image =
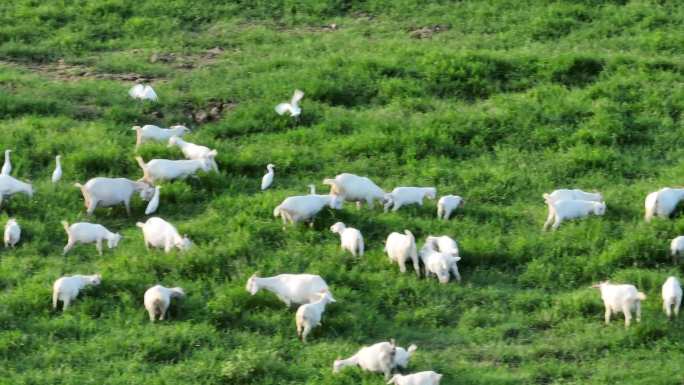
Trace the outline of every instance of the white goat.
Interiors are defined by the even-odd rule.
[[[17,222],[14,218],[10,218],[7,222],[4,229],[4,244],[6,248],[11,246],[13,249],[20,240],[21,234],[21,228]]]
[[[638,291],[634,285],[624,284],[613,284],[608,281],[604,281],[591,287],[600,289],[601,295],[605,308],[605,323],[609,324],[612,313],[624,312],[625,320],[625,327],[629,327],[631,322],[632,315],[631,314],[632,309],[636,311],[636,321],[640,323],[641,317],[641,306],[640,302],[646,299],[646,295]]]
[[[430,250],[421,255],[421,256],[425,266],[425,276],[426,278],[433,274],[437,277],[440,283],[445,284],[449,282],[452,273],[460,283],[461,277],[458,270],[457,263],[461,258],[450,254],[439,252],[434,250]]]
[[[56,280],[53,285],[53,309],[57,309],[58,301],[63,301],[63,306],[62,310],[66,311],[70,304],[78,295],[81,289],[89,285],[98,286],[101,281],[101,274],[96,274],[94,275],[81,275],[65,276]]]
[[[271,277],[258,277],[255,273],[247,280],[246,289],[251,295],[255,295],[259,290],[264,289],[273,293],[283,302],[289,307],[291,303],[298,304],[303,304],[310,303],[319,299],[321,291],[329,291],[328,285],[320,276],[309,274],[282,274]]]
[[[176,179],[183,179],[196,173],[201,170],[207,172],[212,171],[212,160],[207,158],[195,160],[179,160],[157,159],[150,160],[149,162],[145,163],[142,157],[135,157],[144,174],[142,180],[154,185],[157,181],[166,181]]]
[[[154,322],[158,314],[160,320],[164,320],[167,311],[172,298],[182,298],[186,295],[182,288],[179,287],[169,288],[159,285],[155,285],[147,290],[144,295],[144,305],[149,315],[150,321]]]
[[[368,178],[346,173],[337,175],[334,179],[324,179],[323,183],[331,186],[331,193],[337,194],[346,201],[357,203],[357,208],[361,208],[362,201],[366,201],[368,206],[372,207],[375,200],[382,201],[384,198],[385,192]]]
[[[553,202],[547,199],[548,213],[547,220],[544,225],[543,229],[546,231],[553,221],[552,229],[556,230],[564,220],[587,217],[591,214],[601,216],[605,214],[606,206],[605,202],[601,202],[578,200],[563,200]]]
[[[161,186],[156,186],[154,189],[154,193],[146,208],[145,213],[145,215],[149,215],[153,213],[158,209],[160,198],[160,192]]]
[[[394,342],[382,342],[369,346],[364,346],[354,355],[346,359],[338,359],[333,362],[333,373],[338,373],[343,367],[350,366],[358,366],[365,371],[383,373],[386,379],[389,379],[392,370],[394,366],[394,359],[396,348]]]
[[[61,221],[62,224],[68,236],[68,240],[63,253],[65,254],[70,250],[78,243],[95,243],[99,255],[102,255],[102,244],[103,240],[107,240],[107,244],[110,249],[115,248],[118,244],[122,237],[119,233],[113,233],[100,224],[95,224],[84,222],[75,223],[70,226],[67,221]]]
[[[154,193],[154,188],[149,184],[143,181],[135,181],[125,178],[117,178],[98,177],[90,179],[84,186],[76,182],[74,186],[79,188],[83,196],[88,215],[92,215],[97,207],[109,207],[123,203],[128,214],[130,215],[130,201],[133,194],[138,192],[142,200],[149,200]]]
[[[148,85],[136,84],[129,90],[129,94],[132,98],[137,99],[142,101],[146,100],[155,101],[155,103],[158,99],[158,96],[152,87]]]
[[[437,373],[433,371],[424,371],[416,373],[407,375],[395,374],[386,384],[403,385],[439,385],[443,375]]]
[[[407,349],[397,346],[396,348],[394,362],[394,367],[403,369],[407,368],[410,359],[413,355],[417,348],[416,344],[411,344]]]
[[[190,250],[192,243],[185,234],[182,238],[176,228],[168,222],[158,217],[150,217],[145,223],[137,222],[136,226],[142,229],[145,245],[148,250],[152,247],[164,248],[165,253],[168,253],[175,247],[182,251]]]
[[[655,216],[666,218],[670,216],[674,211],[679,202],[684,198],[684,188],[665,188],[648,194],[645,200],[645,219],[648,223]]]
[[[289,112],[290,116],[294,117],[298,117],[301,113],[301,108],[299,107],[299,103],[304,96],[304,92],[300,90],[296,89],[293,94],[292,99],[288,102],[284,102],[279,104],[275,107],[275,111],[280,115],[282,115],[286,112]]]
[[[153,125],[145,125],[143,126],[133,126],[132,130],[136,131],[136,149],[142,144],[149,141],[166,142],[173,136],[181,137],[191,131],[187,127],[180,125],[172,126],[169,128],[163,128]]]
[[[262,178],[261,186],[261,190],[264,190],[270,187],[273,181],[274,177],[274,165],[269,163],[267,166],[267,172]]]
[[[313,328],[320,325],[321,318],[327,304],[332,302],[336,302],[329,291],[320,292],[320,299],[314,302],[301,305],[297,310],[295,319],[296,323],[297,334],[304,343],[308,335]]]
[[[602,194],[597,192],[593,193],[583,191],[579,189],[558,189],[549,194],[544,194],[544,199],[547,201],[555,202],[563,200],[580,200],[600,202],[604,201]]]
[[[0,175],[5,175],[9,176],[11,174],[12,168],[11,162],[10,158],[12,150],[7,149],[9,150],[5,150],[5,154],[4,152],[5,158],[4,163],[1,170],[0,171]]]
[[[450,237],[445,235],[441,236],[431,236],[431,235],[426,238],[425,244],[421,250],[422,253],[424,249],[429,249],[443,253],[454,256],[459,256],[459,250],[458,245],[456,241]]]
[[[414,269],[417,275],[420,276],[420,270],[414,235],[409,230],[405,230],[403,234],[394,232],[389,235],[386,241],[384,251],[388,254],[389,260],[398,262],[401,273],[406,272],[406,261],[410,258],[413,263]]]
[[[676,318],[678,315],[682,300],[682,289],[679,280],[673,276],[669,276],[665,282],[662,287],[663,308],[668,318],[671,318],[673,311]]]
[[[57,155],[55,159],[56,161],[56,165],[51,178],[52,183],[58,183],[62,176],[61,156]]]
[[[33,198],[33,189],[31,184],[22,182],[8,175],[0,175],[0,207],[4,199],[5,198],[17,193],[22,193],[26,194],[29,198]]]
[[[387,212],[391,206],[393,211],[396,212],[401,207],[408,204],[417,204],[422,206],[424,198],[435,200],[436,196],[436,188],[432,187],[397,187],[391,192],[384,195],[384,211]]]
[[[184,141],[183,139],[177,136],[173,136],[169,138],[168,147],[176,146],[180,148],[186,159],[193,160],[198,160],[206,158],[210,160],[214,171],[218,172],[218,167],[216,163],[215,158],[218,154],[217,150],[212,150],[207,147]]]
[[[437,213],[438,219],[442,219],[447,220],[450,218],[452,212],[458,208],[464,206],[464,201],[462,197],[455,195],[447,195],[441,197],[438,202],[437,207]]]
[[[334,233],[340,234],[341,244],[341,248],[350,251],[354,257],[364,255],[364,242],[363,237],[360,231],[354,228],[348,227],[347,228],[343,222],[338,222],[330,227],[330,231]]]
[[[672,240],[670,246],[670,252],[672,257],[673,263],[677,263],[679,255],[683,253],[684,251],[684,236],[678,236],[673,239]]]
[[[338,210],[342,208],[344,202],[336,195],[332,194],[326,195],[310,194],[308,195],[292,196],[285,199],[274,209],[273,213],[274,217],[281,217],[284,225],[288,223],[294,224],[301,221],[308,221],[313,228],[314,217],[326,206]]]

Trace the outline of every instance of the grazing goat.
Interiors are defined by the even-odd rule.
[[[284,226],[288,223],[294,224],[301,221],[309,221],[310,226],[313,227],[314,218],[325,206],[338,210],[342,208],[343,202],[337,195],[332,194],[326,195],[311,194],[307,195],[292,196],[285,199],[274,209],[273,213],[274,217],[281,216]]]
[[[665,218],[669,217],[674,211],[679,202],[684,198],[684,188],[664,188],[662,189],[648,194],[645,200],[645,221],[650,222],[654,216],[657,216]]]
[[[130,215],[130,201],[134,193],[138,192],[142,200],[148,200],[154,195],[154,188],[148,183],[141,181],[135,181],[125,178],[117,178],[98,177],[90,179],[84,186],[76,182],[74,186],[79,188],[83,196],[88,215],[92,215],[97,207],[109,207],[123,203],[125,207],[127,214]]]
[[[81,289],[89,285],[98,286],[101,281],[101,274],[96,274],[94,275],[81,275],[65,276],[56,280],[53,285],[53,309],[57,308],[59,299],[63,302],[63,306],[62,310],[66,311],[70,304],[78,295]]]
[[[414,269],[417,275],[420,276],[420,269],[414,235],[409,230],[405,230],[403,234],[394,232],[389,235],[386,241],[384,250],[388,255],[389,259],[398,263],[401,272],[404,273],[406,270],[406,261],[410,258],[413,263]]]
[[[364,346],[354,355],[346,359],[338,359],[333,362],[333,373],[338,373],[343,367],[350,366],[358,366],[365,371],[383,373],[386,379],[390,378],[391,372],[394,366],[394,360],[396,349],[394,342],[382,342],[369,346]]]
[[[462,197],[454,195],[447,195],[441,197],[438,202],[437,207],[437,215],[438,219],[442,219],[447,220],[450,218],[452,212],[458,208],[464,206],[464,201]]]
[[[200,171],[208,172],[212,170],[212,161],[206,158],[195,160],[179,160],[157,159],[153,159],[145,163],[142,157],[135,157],[144,174],[142,180],[151,184],[155,184],[160,181],[168,181],[176,179],[183,179]]]
[[[640,302],[646,299],[646,295],[638,291],[635,286],[627,284],[613,284],[607,281],[591,286],[597,288],[601,291],[601,297],[604,303],[605,309],[605,323],[609,324],[612,313],[624,312],[625,320],[625,327],[629,327],[632,319],[631,311],[636,310],[636,321],[640,323],[641,317],[641,306]]]
[[[102,244],[103,240],[107,240],[107,244],[110,249],[115,248],[118,244],[122,237],[119,233],[113,233],[100,224],[95,224],[84,222],[75,223],[70,226],[67,221],[61,221],[62,224],[68,236],[68,241],[64,249],[63,254],[66,254],[70,250],[78,243],[95,243],[99,255],[102,255]]]
[[[548,216],[543,228],[545,230],[547,230],[553,221],[552,229],[556,230],[564,220],[587,217],[591,214],[602,216],[605,214],[606,206],[605,202],[601,202],[578,200],[570,200],[552,201],[548,200],[546,201],[548,208]]]
[[[144,143],[149,141],[166,142],[173,136],[180,137],[190,132],[190,131],[187,127],[180,125],[173,126],[169,128],[163,128],[153,125],[146,125],[142,126],[133,126],[132,130],[136,131],[136,149]]]
[[[320,299],[314,302],[301,305],[297,310],[295,319],[296,323],[297,334],[304,343],[308,335],[313,328],[320,325],[321,318],[327,304],[332,302],[336,302],[329,291],[320,292]]]
[[[0,205],[1,207],[4,199],[5,198],[17,193],[22,193],[26,194],[29,198],[33,198],[33,189],[31,184],[22,182],[8,175],[0,175]]]
[[[391,192],[385,194],[383,198],[384,204],[384,211],[387,212],[391,206],[393,212],[395,212],[404,205],[413,204],[423,205],[424,198],[435,200],[436,196],[436,188],[432,187],[397,187]]]
[[[355,258],[357,255],[361,257],[364,255],[364,242],[363,237],[360,231],[354,228],[348,227],[347,228],[343,222],[337,222],[330,227],[330,231],[334,233],[340,234],[341,244],[341,248],[350,251]]]
[[[181,251],[185,251],[191,249],[192,243],[186,234],[182,238],[174,226],[168,222],[158,217],[150,217],[145,223],[137,222],[136,226],[142,229],[145,245],[149,251],[149,247],[164,248],[165,253],[169,253],[175,247]]]
[[[211,161],[212,169],[217,172],[219,171],[215,159],[218,153],[217,150],[212,150],[207,147],[184,141],[183,139],[177,136],[173,136],[169,138],[168,147],[176,146],[180,148],[186,159],[193,160],[208,159]]]
[[[255,273],[247,280],[246,289],[252,296],[262,289],[268,290],[273,293],[283,302],[289,307],[292,304],[306,304],[318,300],[322,291],[329,291],[328,285],[320,276],[309,274],[282,274],[271,277],[258,277]]]
[[[357,203],[357,208],[361,208],[362,201],[366,201],[368,206],[372,208],[373,204],[375,200],[382,201],[386,193],[368,178],[346,173],[337,175],[334,179],[324,179],[322,183],[331,186],[330,193],[339,195],[343,200]]]
[[[665,282],[662,287],[663,308],[668,318],[671,318],[673,313],[676,318],[678,315],[682,300],[682,289],[679,280],[673,276],[669,276]]]
[[[544,194],[544,199],[548,201],[555,202],[563,200],[580,200],[600,202],[604,201],[602,194],[597,192],[593,193],[583,191],[579,189],[558,189],[549,194]]]
[[[433,371],[424,371],[416,373],[407,375],[395,374],[386,384],[403,385],[439,385],[443,374],[439,374]]]
[[[169,288],[159,285],[155,285],[147,290],[144,295],[144,305],[149,315],[150,321],[154,322],[158,314],[160,320],[164,320],[172,298],[182,298],[186,295],[182,288],[179,287]]]
[[[21,229],[17,222],[15,218],[10,218],[7,222],[4,229],[4,242],[5,248],[10,247],[14,248],[16,244],[20,241],[21,233]]]

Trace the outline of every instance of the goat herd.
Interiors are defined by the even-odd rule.
[[[180,149],[187,160],[153,159],[146,163],[141,157],[136,157],[144,177],[136,181],[125,178],[96,177],[83,184],[74,184],[81,190],[88,216],[97,208],[123,204],[130,215],[130,201],[135,192],[148,203],[144,214],[153,214],[159,206],[160,190],[159,182],[184,178],[200,171],[219,171],[215,159],[218,151],[182,140],[190,130],[183,126],[161,127],[147,125],[132,127],[136,132],[136,149],[147,141],[165,142]],[[330,194],[316,194],[312,185],[310,194],[288,197],[274,209],[273,216],[280,216],[284,225],[306,221],[313,225],[314,218],[323,208],[341,209],[344,201],[355,202],[359,209],[364,202],[371,208],[376,200],[383,204],[385,212],[413,204],[423,205],[424,198],[437,199],[436,187],[398,187],[387,193],[366,177],[343,173],[332,179],[325,179],[322,183],[330,186]],[[250,276],[245,289],[253,295],[262,289],[271,291],[288,306],[299,304],[295,317],[297,333],[304,343],[312,329],[320,324],[326,305],[335,300],[325,281],[316,274],[281,274],[273,277]],[[406,229],[403,234],[394,232],[387,237],[384,250],[392,261],[397,263],[401,272],[406,272],[406,263],[410,260],[416,274],[420,276],[422,262],[425,277],[436,276],[440,283],[448,283],[452,274],[459,282],[461,278],[457,265],[460,258],[457,242],[448,236],[428,236],[419,252],[412,232]],[[544,231],[550,226],[555,230],[565,220],[605,214],[606,205],[601,194],[576,190],[562,189],[543,196],[548,208],[548,217],[544,225]],[[383,373],[388,379],[394,369],[406,367],[411,356],[417,347],[412,345],[405,349],[390,341],[363,347],[350,358],[334,360],[333,369],[335,373],[345,366],[354,365],[368,371]],[[636,312],[636,322],[641,320],[641,302],[647,298],[632,285],[602,282],[593,286],[599,288],[605,307],[605,322],[609,323],[612,313],[624,313],[626,327],[630,326],[632,310]],[[166,254],[173,249],[187,250],[193,245],[187,236],[181,236],[172,224],[158,217],[151,217],[144,223],[136,223],[142,230],[146,247],[164,248]],[[78,243],[94,243],[100,256],[105,240],[109,249],[117,247],[122,235],[110,231],[102,225],[84,222],[70,224],[62,221],[68,239],[64,251],[64,255]],[[55,281],[53,287],[53,309],[61,300],[65,311],[85,286],[100,284],[101,275],[66,275]],[[144,293],[144,305],[151,321],[164,319],[172,298],[186,295],[181,287],[169,288],[156,284]],[[664,188],[647,195],[645,220],[649,221],[655,216],[668,217],[684,197],[684,189]],[[4,163],[0,173],[0,206],[4,198],[20,192],[32,197],[33,187],[12,177],[11,150],[6,150]],[[342,248],[355,256],[364,255],[364,240],[360,231],[338,221],[329,230],[340,235]],[[678,314],[683,291],[677,278],[670,276],[662,287],[663,307],[668,317]],[[437,385],[443,376],[433,371],[424,371],[405,376],[396,373],[388,382],[398,385]],[[448,220],[454,211],[465,204],[461,196],[445,195],[437,201],[437,215],[439,219]],[[297,89],[291,100],[275,107],[276,112],[281,115],[287,112],[296,119],[302,112],[299,103],[305,94]],[[21,229],[16,219],[12,218],[6,222],[4,237],[5,247],[14,247],[20,241]],[[158,96],[150,86],[136,85],[129,91],[130,97],[157,102]],[[262,177],[261,189],[265,190],[272,185],[275,173],[273,164],[268,164],[266,174]],[[671,251],[674,259],[684,250],[684,235],[672,240]],[[62,175],[61,158],[58,154],[51,182],[58,183]]]

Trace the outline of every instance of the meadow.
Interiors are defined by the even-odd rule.
[[[669,240],[684,233],[684,217],[678,211],[671,220],[643,221],[645,194],[666,186],[679,186],[684,176],[684,9],[677,0],[555,1],[281,0],[275,1],[143,0],[10,0],[0,5],[0,149],[13,149],[14,177],[34,182],[35,197],[15,196],[2,204],[0,224],[15,216],[24,230],[17,249],[0,249],[0,384],[384,384],[382,376],[351,369],[332,375],[332,360],[350,355],[363,345],[395,338],[400,346],[419,345],[407,372],[434,370],[445,375],[441,384],[625,384],[672,385],[684,383],[684,320],[668,321],[661,308],[660,287],[668,275],[683,276],[668,254]],[[146,251],[136,221],[144,221],[145,202],[135,200],[130,218],[122,207],[99,209],[88,219],[80,192],[73,184],[97,176],[141,178],[135,158],[133,125],[155,124],[163,127],[183,123],[193,130],[187,140],[218,149],[219,172],[164,184],[158,215],[173,223],[196,244],[189,253]],[[437,186],[438,193],[464,196],[466,205],[451,221],[437,221],[435,202],[386,214],[379,208],[324,210],[312,228],[302,225],[285,229],[271,211],[287,196],[308,193],[307,183],[328,192],[321,180],[343,172],[367,175],[387,191],[397,186]],[[244,282],[256,271],[263,276],[305,272],[324,276],[336,298],[305,346],[297,340],[293,314],[271,293],[248,294]],[[420,241],[430,234],[447,234],[460,241],[462,282],[445,285],[397,270],[382,251],[388,233],[410,229]],[[541,232],[547,212],[541,194],[563,187],[602,191],[607,203],[606,216],[564,223],[557,232]],[[634,284],[647,294],[642,322],[625,331],[622,315],[606,327],[599,292],[589,286],[604,279]],[[66,237],[60,220],[98,222],[125,236],[118,247],[98,256],[93,245],[78,246],[63,258]],[[102,273],[102,285],[84,290],[66,313],[51,310],[51,285],[60,275]],[[144,290],[157,283],[183,287],[189,296],[171,305],[168,321],[150,324],[142,302]],[[339,238],[327,228],[337,220],[359,228],[366,239],[367,256],[355,258],[339,249]],[[139,103],[126,95],[133,79],[147,79],[159,94],[160,103]],[[273,106],[288,99],[296,87],[305,91],[300,120],[274,114]],[[147,143],[137,152],[145,158],[181,159],[180,150]],[[258,191],[267,163],[277,165],[273,188]],[[61,153],[65,176],[57,186],[49,181],[56,155]]]

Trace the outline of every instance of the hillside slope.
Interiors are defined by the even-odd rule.
[[[243,2],[130,0],[44,2],[17,0],[0,5],[0,149],[13,149],[13,175],[35,185],[33,200],[19,195],[3,203],[0,224],[15,216],[24,230],[17,249],[0,250],[0,384],[383,384],[382,376],[351,369],[332,375],[333,359],[353,354],[361,345],[394,338],[402,346],[419,345],[408,371],[433,370],[444,374],[443,384],[681,384],[684,353],[682,320],[668,322],[661,309],[660,286],[668,275],[683,275],[668,255],[669,240],[684,233],[684,217],[643,222],[643,202],[647,192],[680,184],[684,174],[684,34],[684,9],[676,1],[334,1],[292,0]],[[158,215],[174,223],[196,244],[188,253],[146,251],[136,222],[144,219],[145,203],[136,198],[130,218],[122,207],[100,209],[88,219],[79,190],[71,185],[96,176],[142,177],[135,160],[133,125],[191,126],[190,141],[218,149],[220,173],[164,184]],[[327,193],[321,180],[343,172],[367,175],[388,191],[400,185],[437,186],[439,196],[450,193],[464,196],[467,204],[450,222],[438,221],[434,202],[388,214],[347,204],[341,211],[324,210],[314,225],[284,229],[271,212],[286,196],[307,193],[310,182]],[[296,339],[294,313],[268,292],[250,296],[243,286],[255,271],[264,276],[287,272],[321,274],[337,297],[305,346]],[[462,283],[443,284],[399,272],[382,251],[387,234],[409,228],[421,242],[428,234],[448,234],[460,240]],[[607,215],[564,224],[554,233],[540,231],[547,214],[541,195],[561,186],[601,191],[607,200]],[[604,279],[632,283],[647,294],[641,323],[624,330],[621,314],[608,326],[603,325],[603,304],[591,284]],[[124,235],[119,247],[98,256],[93,245],[78,246],[64,258],[61,252],[66,240],[60,220],[98,222]],[[62,274],[101,272],[102,285],[85,290],[65,315],[51,310],[51,284]],[[183,287],[189,295],[171,306],[168,321],[150,325],[142,303],[144,290],[157,283]],[[366,257],[355,259],[339,250],[339,238],[327,228],[337,220],[360,229],[366,238]],[[296,87],[305,91],[300,120],[277,116],[272,107],[289,98]],[[140,104],[126,95],[135,78],[152,82],[161,102]],[[181,159],[180,150],[147,143],[137,152],[145,158]],[[274,188],[260,193],[258,185],[268,163],[276,164]],[[57,186],[49,181],[57,153],[63,155],[64,178]]]

